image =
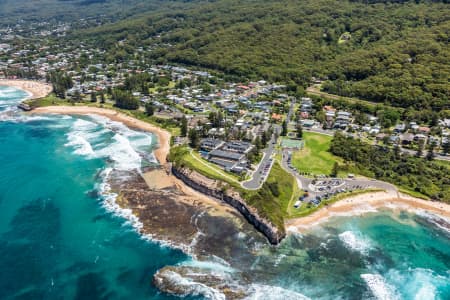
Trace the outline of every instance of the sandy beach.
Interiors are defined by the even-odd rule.
[[[26,80],[8,80],[0,79],[0,86],[8,86],[18,88],[24,90],[30,94],[29,99],[33,99],[45,97],[52,92],[52,86],[43,82]]]
[[[331,217],[359,215],[370,212],[374,212],[381,208],[387,208],[396,211],[408,211],[413,212],[424,211],[450,219],[450,205],[445,203],[425,200],[402,194],[397,195],[395,192],[375,192],[373,193],[361,194],[341,200],[319,210],[308,216],[287,221],[286,226],[288,231],[301,232],[326,221]]]
[[[450,219],[450,205],[440,202],[429,201],[416,198],[393,191],[388,192],[377,192],[362,194],[347,198],[326,206],[310,215],[305,217],[288,220],[286,224],[287,231],[295,232],[307,230],[313,226],[322,223],[335,216],[348,216],[359,215],[370,212],[374,212],[381,208],[387,208],[396,211],[404,210],[413,212],[424,211],[432,213]],[[119,112],[110,109],[82,106],[52,106],[34,109],[32,113],[43,113],[66,114],[84,115],[93,114],[101,115],[123,123],[130,127],[151,132],[157,135],[159,140],[159,146],[154,152],[156,157],[161,164],[165,165],[167,161],[167,156],[170,150],[170,133],[154,125],[139,120]],[[154,180],[155,174],[150,173],[143,176],[149,184],[149,188],[161,188],[174,185],[186,195],[186,197],[180,197],[182,201],[206,204],[213,207],[218,211],[223,211],[224,207],[220,204],[206,196],[189,188],[172,176],[155,175],[160,177],[158,182]]]
[[[153,151],[158,161],[163,165],[167,163],[167,156],[170,150],[170,142],[171,134],[168,132],[156,126],[134,118],[119,112],[110,109],[81,106],[51,106],[49,107],[42,107],[34,109],[32,113],[68,114],[79,115],[85,115],[94,114],[104,116],[116,121],[121,122],[132,128],[136,128],[142,130],[150,132],[158,136],[159,147]],[[143,174],[143,177],[151,189],[162,189],[171,186],[176,186],[185,196],[178,199],[194,205],[202,204],[212,208],[217,214],[221,215],[225,212],[233,212],[233,209],[190,188],[175,177],[167,175],[165,170],[155,170]]]
[[[49,107],[43,107],[37,108],[31,112],[34,113],[66,114],[73,115],[85,115],[94,114],[103,116],[115,121],[121,122],[132,128],[150,132],[158,136],[159,147],[153,151],[161,165],[165,165],[167,161],[167,156],[170,150],[170,141],[171,135],[169,132],[149,123],[139,120],[122,113],[110,109],[82,106],[51,106]]]

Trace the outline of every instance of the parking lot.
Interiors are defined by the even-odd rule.
[[[292,174],[298,178],[301,183],[301,187],[306,193],[295,202],[294,207],[296,208],[300,207],[303,203],[310,203],[317,206],[323,201],[328,199],[340,193],[343,193],[371,188],[377,188],[387,190],[396,189],[392,185],[382,182],[368,179],[342,178],[333,178],[323,175],[318,175],[315,179],[302,176],[291,163],[291,157],[292,153],[289,151],[283,151],[283,166]]]

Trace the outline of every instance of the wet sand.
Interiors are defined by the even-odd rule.
[[[331,217],[344,216],[350,216],[359,215],[370,212],[374,212],[381,208],[387,208],[396,211],[404,210],[412,212],[423,211],[429,212],[450,219],[450,205],[445,203],[434,201],[430,201],[416,198],[406,195],[400,193],[398,196],[396,192],[376,192],[358,195],[341,200],[330,205],[326,206],[310,215],[305,217],[288,220],[286,223],[287,230],[292,232],[303,231],[326,221]]]
[[[33,99],[45,97],[52,92],[52,86],[43,82],[26,80],[12,80],[0,79],[0,86],[8,86],[18,88],[23,90],[29,93],[31,95],[27,98],[29,99]]]
[[[171,134],[167,131],[149,123],[139,120],[122,113],[110,109],[84,106],[50,106],[48,107],[40,107],[33,110],[32,113],[68,114],[75,115],[85,115],[94,114],[103,116],[112,119],[110,120],[121,122],[130,127],[150,132],[157,135],[159,147],[154,150],[154,154],[161,165],[165,165],[167,162],[167,156],[170,150],[170,142]]]

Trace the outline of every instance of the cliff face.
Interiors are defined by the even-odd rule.
[[[250,224],[251,224],[268,239],[270,243],[275,245],[279,244],[286,235],[284,229],[279,229],[269,221],[261,217],[253,207],[247,205],[244,200],[240,197],[239,193],[228,190],[224,191],[221,187],[221,182],[219,181],[210,179],[192,170],[173,166],[172,169],[172,173],[190,187],[206,195],[225,202],[240,212]]]

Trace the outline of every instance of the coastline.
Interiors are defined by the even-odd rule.
[[[385,208],[395,211],[404,210],[414,212],[425,211],[450,219],[450,205],[445,203],[420,199],[392,191],[393,192],[376,192],[363,194],[343,199],[321,209],[307,216],[286,221],[286,232],[300,232],[305,231],[316,225],[321,224],[333,217],[344,216],[354,216],[377,211],[378,209]],[[63,114],[84,115],[95,114],[103,116],[115,121],[121,122],[130,127],[150,132],[158,136],[159,147],[154,150],[155,156],[162,166],[166,165],[167,161],[167,156],[170,150],[170,133],[156,126],[129,116],[111,109],[83,106],[50,106],[33,109],[32,113],[55,114]],[[178,199],[183,202],[194,203],[198,205],[205,204],[210,207],[215,207],[215,211],[220,215],[226,212],[231,213],[232,209],[225,205],[189,187],[180,180],[171,175],[161,177],[160,179],[162,185],[176,186],[185,196]],[[154,175],[155,174],[143,174],[144,178]]]
[[[0,86],[7,86],[17,88],[25,91],[30,95],[25,99],[35,99],[45,97],[52,92],[53,89],[51,85],[39,81],[23,80],[0,79]]]
[[[170,143],[171,135],[169,132],[149,123],[139,120],[122,113],[110,109],[84,106],[50,106],[46,107],[40,107],[35,109],[30,113],[51,114],[85,115],[94,114],[103,116],[115,121],[123,123],[129,127],[153,133],[158,137],[158,146],[154,151],[155,156],[160,164],[164,166],[167,162],[167,157],[170,151]]]
[[[346,198],[336,202],[317,211],[312,214],[305,217],[288,220],[286,223],[286,230],[289,232],[303,232],[317,225],[324,223],[333,217],[346,216],[355,216],[377,211],[383,208],[389,209],[393,211],[407,211],[415,213],[422,211],[434,214],[438,216],[446,218],[450,220],[450,205],[442,202],[438,202],[416,198],[404,194],[392,192],[374,192]]]

